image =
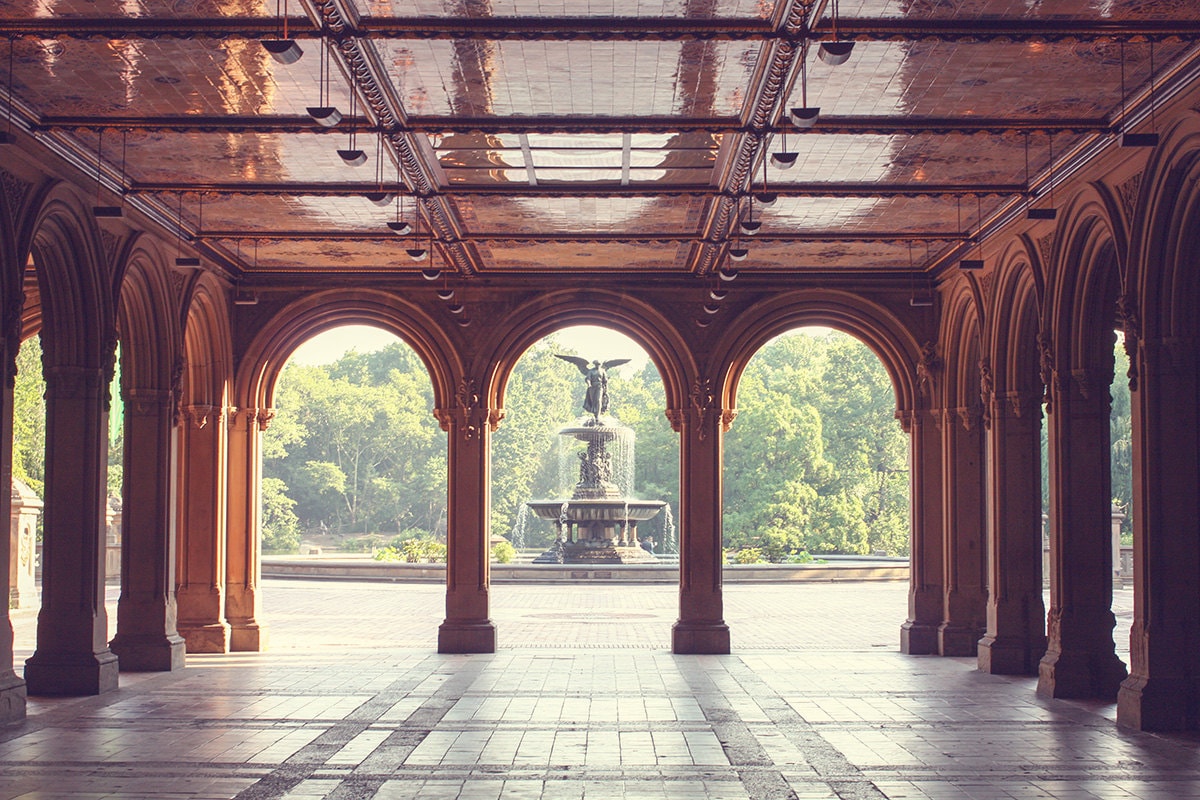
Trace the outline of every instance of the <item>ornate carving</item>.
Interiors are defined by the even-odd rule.
[[[1056,236],[1056,232],[1052,231],[1036,240],[1037,249],[1042,263],[1043,269],[1048,269],[1052,261],[1054,251]]]
[[[181,408],[182,414],[191,425],[198,430],[205,428],[210,420],[211,415],[219,409],[210,405],[188,405]]]
[[[275,409],[271,408],[257,409],[253,417],[253,421],[258,427],[260,431],[265,431],[276,414]]]
[[[1138,370],[1137,353],[1140,336],[1140,320],[1138,315],[1136,298],[1129,293],[1125,293],[1118,299],[1117,308],[1117,319],[1120,324],[1124,334],[1123,346],[1127,356],[1129,365],[1127,375],[1130,391],[1137,391],[1139,374]]]
[[[664,413],[673,431],[677,433],[681,432],[685,419],[685,410],[676,408],[666,408]]]
[[[1052,343],[1048,333],[1042,332],[1037,335],[1037,346],[1039,358],[1039,376],[1043,386],[1043,398],[1048,410],[1052,407],[1054,396],[1058,388],[1058,379]]]
[[[982,408],[974,406],[960,407],[955,410],[959,422],[965,431],[971,431],[980,426],[984,422],[985,413]]]
[[[991,421],[990,412],[995,396],[995,386],[993,369],[988,356],[982,356],[979,361],[978,367],[980,380],[980,395],[982,406],[981,422],[986,427],[990,427]]]
[[[1127,220],[1133,219],[1135,213],[1143,175],[1140,171],[1118,186],[1118,192],[1123,212]]]
[[[118,255],[118,251],[121,243],[120,238],[116,235],[105,229],[101,229],[100,233],[102,246],[104,251],[106,267],[110,270],[115,269]]]
[[[463,437],[469,441],[478,437],[480,433],[479,425],[475,419],[480,400],[475,379],[464,377],[460,382],[456,391],[456,399],[461,419]]]
[[[6,170],[0,169],[0,181],[10,213],[15,216],[23,206],[31,188],[30,184],[21,180]]]
[[[934,376],[936,372],[940,371],[942,364],[941,360],[937,353],[936,345],[932,341],[927,341],[921,347],[916,369],[917,384],[919,393],[923,396],[931,396],[933,391]]]
[[[732,425],[738,414],[738,409],[726,409],[722,411],[721,420],[722,431],[727,432],[731,429]]]
[[[694,383],[690,395],[692,408],[696,416],[698,435],[701,440],[705,439],[707,435],[706,426],[709,417],[715,409],[716,403],[716,397],[712,385],[712,379],[698,377]]]

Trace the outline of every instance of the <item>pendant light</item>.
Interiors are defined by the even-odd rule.
[[[356,86],[352,80],[350,87],[350,108],[351,122],[347,149],[337,149],[337,154],[347,165],[356,167],[366,163],[367,159],[365,152],[357,147],[357,137],[355,111],[357,93]]]
[[[102,178],[103,128],[100,128],[98,135],[96,174],[97,191],[96,204],[92,209],[93,216],[100,218],[118,218],[123,217],[124,190],[127,132],[122,131],[122,145],[121,166],[118,190],[121,195],[121,205],[104,205],[101,200]]]
[[[174,261],[176,267],[197,267],[201,266],[201,261],[198,257],[192,256],[184,256],[182,253],[182,244],[184,236],[182,215],[183,205],[183,192],[180,192],[178,202],[177,225],[177,255]],[[199,231],[202,221],[202,195],[201,198],[201,209],[197,224],[197,231]]]
[[[1026,211],[1027,218],[1031,220],[1055,220],[1058,211],[1054,207],[1054,167],[1053,134],[1048,133],[1049,143],[1049,207],[1038,208],[1028,207]],[[1025,157],[1026,185],[1029,186],[1029,134],[1025,134]],[[1032,203],[1032,195],[1029,202]]]
[[[402,202],[404,187],[402,183],[401,168],[399,159],[396,160],[396,186],[397,190],[395,196],[395,219],[387,222],[387,226],[395,235],[405,236],[412,233],[413,229],[412,225],[404,219]]]
[[[1134,133],[1124,132],[1126,112],[1125,59],[1125,44],[1123,40],[1120,48],[1121,110],[1121,126],[1123,130],[1120,145],[1122,147],[1156,147],[1160,141],[1156,130],[1154,86],[1154,59],[1153,40],[1150,40],[1150,93],[1151,133]]]
[[[14,77],[14,57],[15,37],[9,37],[9,44],[7,86],[7,102],[6,127],[4,131],[0,132],[0,145],[14,143],[15,138],[12,132],[14,105],[13,89]]]
[[[849,59],[854,45],[853,41],[838,41],[838,0],[832,0],[831,6],[832,28],[835,41],[827,42],[822,42],[819,48],[818,57],[824,62],[833,66],[844,64]]]
[[[807,63],[808,45],[806,41],[801,50],[801,77],[802,103],[801,107],[794,107],[790,109],[789,116],[792,123],[797,129],[808,129],[814,127],[820,112],[820,107],[809,107],[807,96]]]
[[[292,64],[299,60],[303,54],[302,50],[294,39],[289,38],[289,24],[287,8],[287,0],[276,0],[276,15],[282,17],[282,37],[261,40],[261,44],[274,59],[281,64],[288,65]],[[282,3],[282,15],[280,11]]]
[[[318,105],[306,107],[307,113],[316,124],[326,128],[331,128],[340,123],[342,116],[339,110],[333,106],[330,99],[331,63],[331,49],[333,45],[330,41],[322,39],[321,48],[321,56],[319,66],[319,88]]]
[[[977,226],[975,235],[972,237],[974,244],[975,258],[965,259],[960,260],[959,265],[960,270],[967,271],[977,271],[984,268],[985,262],[981,255],[982,237],[982,222],[981,199],[980,195],[976,194],[977,204]],[[959,201],[959,226],[961,231],[961,198]]]
[[[758,233],[762,226],[762,221],[753,219],[753,196],[747,198],[748,204],[748,213],[747,218],[740,221],[739,228],[742,234],[748,236],[752,236]]]
[[[384,188],[383,171],[383,156],[384,152],[382,129],[377,134],[376,167],[376,191],[366,193],[367,200],[380,207],[388,207],[398,195],[388,191]]]

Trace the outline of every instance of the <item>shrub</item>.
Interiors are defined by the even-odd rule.
[[[751,547],[739,550],[734,555],[734,562],[737,564],[755,564],[766,563],[767,560],[762,550],[756,547]]]
[[[491,549],[491,558],[493,562],[504,564],[511,563],[514,559],[517,552],[515,547],[507,541],[501,541],[493,545]]]

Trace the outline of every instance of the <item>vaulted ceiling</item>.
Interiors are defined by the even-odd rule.
[[[294,0],[290,6],[253,0],[0,0],[0,29],[12,44],[4,90],[12,93],[10,125],[31,130],[86,180],[123,193],[121,202],[147,215],[218,268],[237,274],[413,272],[431,263],[413,261],[406,251],[434,249],[433,263],[461,274],[711,273],[738,250],[748,250],[744,270],[838,276],[937,268],[970,251],[970,238],[1029,206],[1045,206],[1050,185],[1132,130],[1151,131],[1150,109],[1200,72],[1200,4],[1192,0],[573,0]],[[290,64],[272,57],[262,40],[294,39],[304,55]],[[854,41],[849,60],[835,66],[820,56],[821,45]],[[343,120],[331,128],[315,123],[307,108],[336,106]],[[817,124],[805,129],[790,122],[790,108],[820,108]],[[351,167],[338,152],[362,149],[366,163]],[[770,163],[779,151],[797,154],[790,170]],[[387,226],[400,218],[416,228],[404,237]],[[757,235],[745,235],[738,221],[762,222]]]

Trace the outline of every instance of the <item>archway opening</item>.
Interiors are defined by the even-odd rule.
[[[821,622],[797,614],[806,581],[843,581],[847,613],[862,616],[854,621],[840,620],[838,625],[866,637],[871,645],[894,644],[896,620],[904,615],[909,539],[909,480],[908,441],[895,418],[895,393],[887,372],[876,355],[856,337],[826,328],[797,328],[765,343],[747,364],[737,388],[738,414],[725,440],[723,541],[726,553],[725,580],[729,624],[739,631],[739,641],[829,642],[830,633]],[[748,582],[768,581],[779,594],[779,614],[771,619],[737,619],[737,596]]]
[[[297,575],[303,580],[275,582],[266,600],[267,610],[302,592],[310,603],[314,593],[332,592],[334,588],[311,577],[330,573],[347,580],[335,589],[340,601],[305,619],[301,628],[293,616],[272,631],[273,647],[300,647],[312,638],[350,646],[374,646],[382,634],[390,645],[429,648],[442,617],[446,552],[447,476],[446,439],[435,418],[432,383],[423,362],[408,344],[389,332],[370,326],[346,325],[310,337],[292,352],[275,385],[274,417],[262,435],[261,528],[264,576]],[[377,583],[352,583],[355,575],[383,580]],[[353,614],[345,608],[346,592],[353,598]]]
[[[664,413],[665,390],[660,374],[644,349],[625,334],[597,326],[565,326],[531,345],[514,365],[505,390],[505,418],[492,439],[492,616],[503,632],[502,647],[595,646],[668,647],[677,609],[678,539],[674,521],[679,497],[679,444]]]

